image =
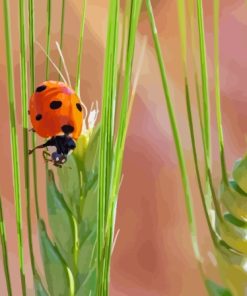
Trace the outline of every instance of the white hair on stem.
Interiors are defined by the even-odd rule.
[[[49,60],[53,66],[57,71],[60,75],[65,84],[69,85],[68,84],[68,83],[63,75],[57,66],[49,56],[46,52],[44,48],[42,46],[38,41],[35,41],[35,42],[40,48]]]
[[[88,110],[86,106],[82,101],[80,97],[79,97],[81,104],[85,111],[85,121],[88,116]]]
[[[65,59],[64,59],[62,51],[59,43],[56,41],[56,45],[60,56],[61,58],[64,69],[69,83],[70,88],[71,86],[71,82],[67,66],[66,65]]]

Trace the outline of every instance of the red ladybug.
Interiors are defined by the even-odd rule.
[[[33,129],[38,135],[44,138],[49,138],[47,142],[41,145],[40,145],[29,151],[30,155],[36,148],[43,148],[49,146],[56,146],[57,151],[51,155],[51,160],[54,164],[59,166],[66,161],[68,153],[76,147],[76,141],[81,134],[83,119],[82,104],[79,98],[73,89],[63,82],[51,81],[46,81],[37,87],[36,92],[30,97],[29,113]]]

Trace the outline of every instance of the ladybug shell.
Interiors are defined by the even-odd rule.
[[[81,102],[75,91],[63,82],[47,81],[38,86],[34,94],[30,97],[29,109],[30,117],[33,128],[38,135],[45,138],[52,137],[61,134],[71,134],[76,141],[81,134],[83,118]]]

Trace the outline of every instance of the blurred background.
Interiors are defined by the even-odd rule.
[[[205,288],[199,274],[192,250],[178,165],[166,108],[160,77],[146,11],[144,5],[142,11],[136,45],[136,65],[144,36],[148,37],[147,47],[140,77],[126,145],[122,184],[119,199],[116,230],[120,230],[113,255],[111,278],[111,295],[116,296],[158,295],[173,296],[206,295]],[[247,4],[242,0],[221,1],[220,16],[220,52],[222,111],[228,171],[232,168],[234,161],[245,153],[246,145],[247,102],[246,98],[247,48]],[[220,278],[215,269],[215,262],[209,235],[205,222],[195,177],[185,104],[176,0],[152,0],[169,80],[169,84],[182,137],[193,195],[198,226],[198,234],[207,272],[211,278],[220,282]],[[2,10],[1,3],[0,10],[0,139],[1,146],[0,161],[0,187],[3,196],[10,256],[11,275],[17,295],[20,288],[18,268],[17,248],[10,151],[6,69]],[[95,99],[101,102],[103,69],[107,22],[107,1],[90,0],[87,4],[87,9],[81,77],[81,96],[88,108]],[[82,0],[68,0],[66,4],[65,29],[63,53],[73,82],[76,74],[76,60]],[[209,72],[209,87],[211,96],[214,176],[214,182],[218,185],[220,172],[217,144],[213,79],[213,1],[204,1],[204,10]],[[21,135],[21,123],[19,65],[18,14],[17,1],[11,0],[12,35],[16,91],[20,146],[22,148]],[[59,40],[61,0],[52,0],[51,57],[58,64],[59,58],[54,41]],[[46,5],[44,1],[35,1],[36,39],[45,47],[46,24],[44,22],[46,15]],[[42,216],[46,217],[44,167],[44,163],[40,153],[38,153],[39,194]],[[45,56],[36,46],[36,85],[44,80],[45,72]],[[203,170],[203,158],[199,133],[199,120],[195,114],[195,123],[198,140],[198,156]],[[31,296],[31,267],[26,263],[28,286]],[[39,249],[36,229],[34,233],[36,257],[39,261]],[[56,80],[58,75],[51,66],[50,79]],[[4,286],[4,276],[0,265],[0,287]],[[26,215],[24,206],[23,210],[24,230],[26,232]],[[28,255],[27,240],[25,245],[26,259]],[[192,101],[195,111],[196,103],[195,96]],[[34,201],[32,204],[34,214]]]

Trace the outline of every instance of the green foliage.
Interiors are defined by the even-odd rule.
[[[2,255],[4,268],[4,272],[5,276],[6,284],[9,296],[12,296],[12,287],[9,270],[9,263],[7,247],[7,243],[5,225],[3,213],[2,204],[2,198],[0,194],[0,239],[2,251]]]
[[[54,181],[54,177],[52,171],[48,171],[48,176],[49,180],[47,182],[47,203],[49,222],[51,228],[55,243],[58,248],[68,267],[72,270],[74,269],[73,255],[73,251],[75,247],[74,236],[75,236],[74,231],[72,214],[68,208],[64,200],[65,200],[64,195],[59,192],[56,186]]]
[[[247,192],[247,156],[244,157],[244,158],[237,161],[235,163],[233,170],[233,177],[237,184],[239,188],[240,188],[245,192]]]
[[[122,98],[117,101],[117,87],[120,85],[117,80],[118,76],[118,58],[117,46],[119,33],[118,30],[120,1],[111,0],[110,3],[108,21],[107,44],[105,58],[103,91],[102,106],[102,116],[101,123],[99,165],[98,210],[97,245],[97,295],[108,295],[109,291],[110,264],[115,224],[116,208],[119,188],[121,180],[123,156],[128,124],[130,90],[136,35],[142,1],[140,0],[134,0],[130,2],[128,33],[125,56],[125,67]],[[118,121],[115,117],[116,105],[118,103],[121,110]]]
[[[222,183],[221,187],[220,196],[220,200],[226,209],[230,213],[225,213],[223,222],[217,224],[218,230],[222,238],[229,246],[235,250],[244,254],[247,254],[247,225],[246,221],[247,199],[246,187],[247,177],[246,179],[247,174],[246,157],[242,159],[237,161],[234,166],[232,175],[234,179],[229,181],[229,186]]]
[[[49,221],[49,228],[40,217],[38,201],[35,154],[33,158],[33,168],[36,215],[38,219],[38,226],[41,252],[44,268],[46,283],[42,281],[35,267],[31,234],[32,226],[30,204],[28,148],[27,80],[24,0],[19,0],[20,56],[22,111],[24,148],[25,180],[29,246],[35,291],[37,296],[76,295],[104,296],[109,294],[110,265],[115,226],[116,211],[119,188],[121,180],[124,149],[131,106],[129,101],[136,34],[142,1],[138,0],[127,1],[124,17],[125,21],[119,68],[119,42],[120,0],[109,0],[109,8],[103,85],[101,125],[83,134],[77,142],[77,147],[64,166],[58,169],[56,174],[53,170],[47,170],[47,209]],[[218,296],[244,295],[246,287],[247,243],[247,156],[236,162],[232,174],[233,179],[229,180],[226,171],[220,100],[219,53],[218,37],[219,33],[219,0],[214,1],[214,39],[216,110],[222,177],[218,200],[214,191],[211,167],[210,103],[208,87],[207,58],[203,14],[203,0],[197,0],[195,12],[193,1],[190,0],[190,12],[196,15],[199,41],[201,81],[197,80],[199,76],[195,70],[199,117],[206,169],[206,181],[203,185],[197,157],[197,145],[195,137],[190,95],[191,87],[188,75],[186,1],[178,0],[178,7],[181,38],[185,93],[189,128],[198,184],[207,221],[217,258],[219,268],[225,285],[229,290],[216,284],[205,276],[200,253],[192,200],[182,144],[167,78],[166,70],[152,8],[151,0],[146,0],[147,9],[161,76],[163,88],[181,173],[190,230],[194,252],[209,295]],[[19,262],[22,290],[22,294],[26,296],[23,250],[20,179],[17,131],[16,127],[15,98],[9,12],[8,1],[3,0],[4,14],[5,36],[8,82],[12,153],[14,194],[15,199]],[[35,34],[34,21],[34,2],[28,0],[29,20],[30,76],[30,89],[32,94],[35,84],[34,45]],[[80,29],[75,90],[80,95],[80,77],[86,10],[86,0],[84,0]],[[4,268],[8,293],[12,294],[8,265],[6,237],[2,210],[0,202],[0,235],[4,261]],[[47,0],[46,51],[49,56],[50,50],[52,0]],[[64,41],[65,0],[62,1],[60,43],[61,49]],[[49,79],[49,62],[47,57],[45,68],[45,79]],[[209,215],[211,210],[215,215],[215,226]],[[115,118],[117,105],[120,111],[119,118]],[[199,93],[199,84],[201,84],[202,102]],[[61,58],[58,66],[61,70]]]
[[[152,8],[151,2],[150,0],[146,0],[146,4],[149,17],[150,24],[152,31],[154,44],[155,48],[161,76],[164,93],[165,98],[170,122],[177,154],[182,181],[185,197],[187,212],[189,223],[193,247],[196,257],[200,262],[200,254],[197,240],[196,229],[196,225],[194,216],[193,203],[191,197],[190,187],[188,177],[182,145],[180,138],[181,138],[178,129],[173,105],[170,94],[165,67],[164,61],[159,40],[158,34]]]
[[[51,295],[78,295],[88,295],[91,290],[91,295],[95,295],[96,280],[95,259],[97,220],[97,181],[98,169],[97,165],[99,141],[99,127],[89,135],[82,135],[78,140],[78,144],[74,153],[68,157],[68,161],[63,167],[58,169],[58,178],[59,190],[56,184],[53,172],[49,169],[47,179],[47,204],[49,221],[52,237],[49,238],[41,220],[39,231],[43,262],[44,266],[48,290]],[[86,147],[82,143],[87,143]]]
[[[83,41],[85,24],[86,14],[86,10],[87,0],[83,0],[83,9],[82,14],[80,31],[79,42],[78,52],[77,61],[76,81],[75,89],[76,93],[80,95],[80,85],[81,67],[82,56],[83,46]]]
[[[205,283],[206,286],[209,294],[211,296],[232,296],[232,295],[229,290],[226,289],[220,286],[211,280],[206,280]]]
[[[49,80],[49,61],[48,57],[50,54],[50,47],[51,23],[51,18],[52,2],[51,0],[47,0],[47,18],[46,35],[46,52],[48,56],[47,55],[46,61],[45,74],[46,80]]]
[[[55,296],[64,295],[73,295],[74,283],[70,280],[70,276],[68,268],[65,263],[59,252],[58,248],[54,245],[52,243],[47,234],[44,223],[41,219],[39,222],[39,232],[40,242],[42,257],[44,265],[45,272],[48,289],[51,295]]]
[[[35,295],[38,296],[49,296],[40,278],[38,277],[40,276],[35,275],[34,279]]]
[[[186,16],[185,2],[182,0],[178,0],[178,6],[182,51],[182,56],[185,84],[185,94],[188,117],[188,122],[192,146],[197,179],[199,188],[206,217],[212,240],[216,251],[219,267],[225,284],[229,290],[219,286],[210,280],[206,280],[205,282],[209,295],[232,295],[244,295],[244,286],[246,286],[243,281],[246,276],[245,256],[247,248],[246,239],[247,237],[245,216],[247,180],[247,166],[245,160],[237,163],[233,171],[233,181],[228,181],[226,172],[222,124],[221,119],[219,65],[218,32],[219,2],[215,1],[214,6],[215,78],[217,121],[219,140],[219,145],[222,175],[222,181],[219,200],[217,197],[213,185],[211,165],[210,111],[208,85],[206,47],[203,16],[203,5],[201,0],[196,0],[196,14],[199,39],[200,59],[202,94],[202,108],[198,89],[197,74],[195,69],[196,84],[196,90],[198,98],[198,110],[200,121],[202,139],[206,169],[206,180],[204,185],[201,180],[197,156],[193,119],[191,110],[190,93],[190,87],[187,71],[187,51],[188,47],[186,33]],[[150,0],[146,0],[147,9],[149,16],[157,58],[160,70],[167,107],[181,172],[190,229],[194,252],[199,264],[201,274],[204,280],[206,277],[203,268],[199,250],[199,245],[196,234],[195,221],[189,183],[183,154],[183,150],[178,129],[175,115],[167,81],[164,62],[161,51],[157,30]],[[190,1],[190,14],[195,13],[192,1]],[[214,213],[216,225],[211,217],[210,213]],[[193,26],[191,24],[192,35],[195,35]],[[226,208],[229,212],[222,214]],[[192,21],[195,15],[191,15]],[[235,271],[238,276],[234,276]]]
[[[4,28],[5,32],[5,42],[6,54],[8,91],[9,112],[10,122],[10,129],[11,151],[13,174],[13,179],[14,195],[16,215],[16,223],[18,242],[18,249],[19,263],[22,291],[23,295],[26,295],[26,284],[24,268],[24,257],[23,244],[22,221],[22,216],[21,193],[21,185],[19,161],[18,138],[17,132],[16,117],[14,78],[11,35],[10,21],[9,4],[7,0],[4,0],[3,3]]]
[[[241,190],[241,189],[234,180],[230,180],[228,186],[225,185],[225,183],[222,183],[220,189],[220,197],[221,201],[224,206],[232,215],[238,219],[243,221],[247,221],[247,194]]]

